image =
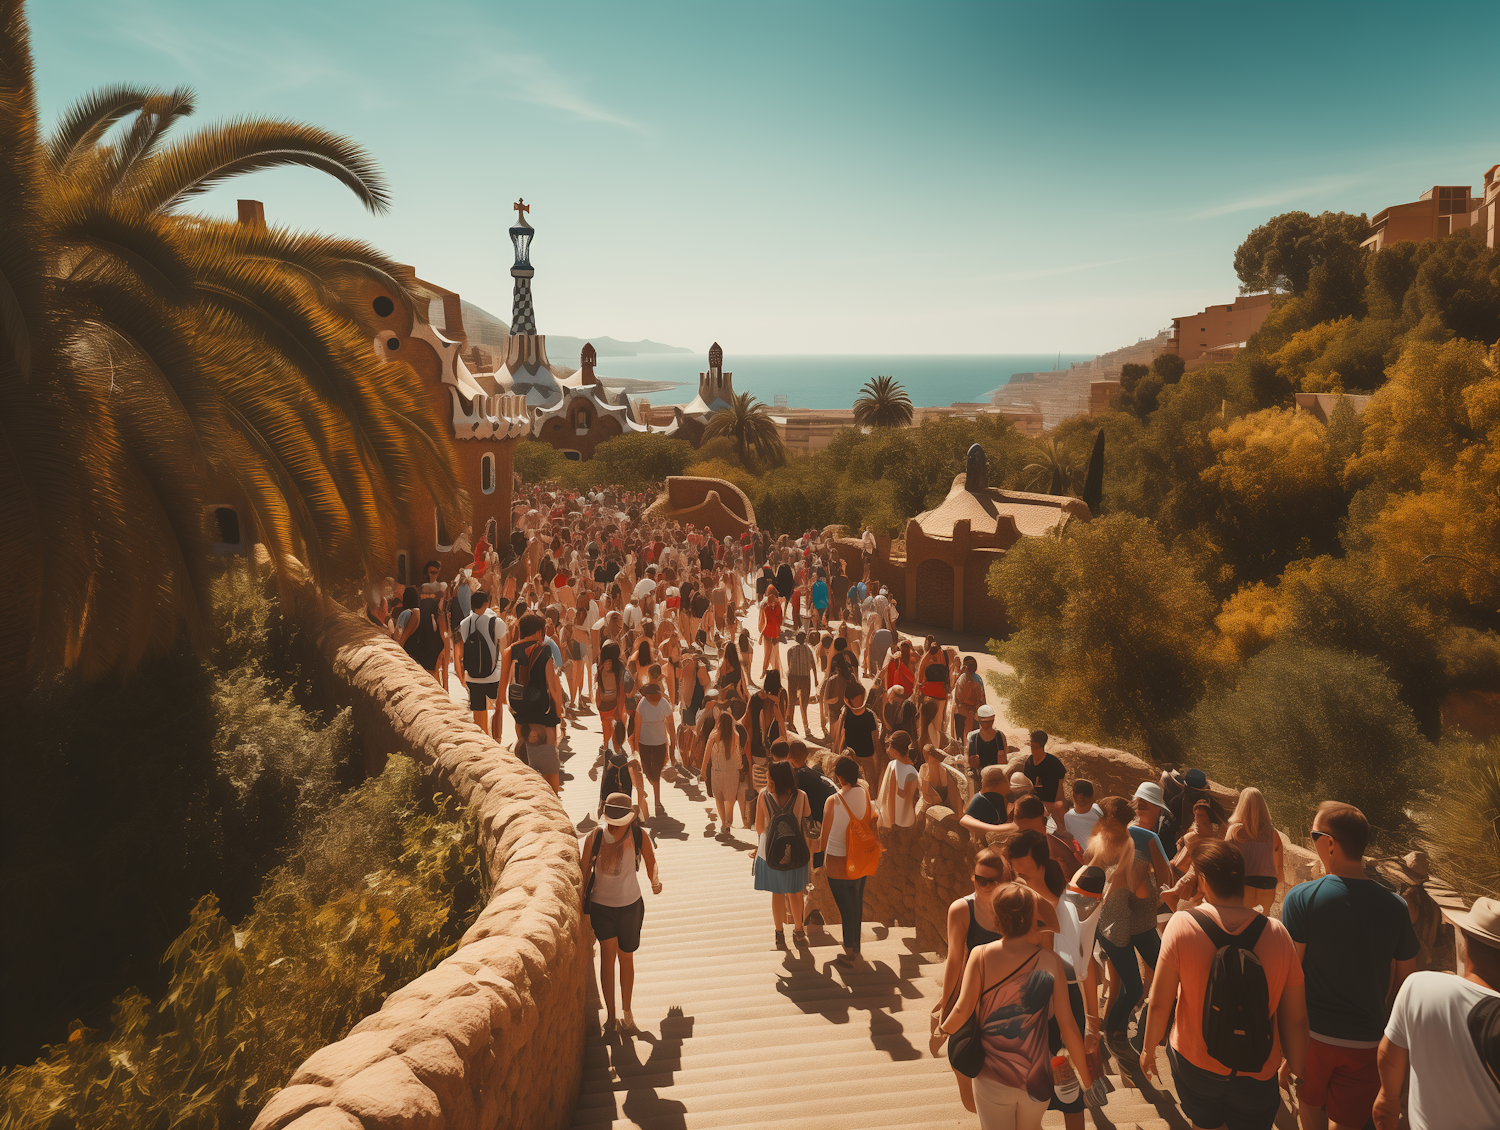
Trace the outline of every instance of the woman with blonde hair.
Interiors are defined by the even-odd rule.
[[[1038,896],[1028,888],[1015,882],[999,888],[992,907],[1002,939],[976,947],[968,957],[958,998],[944,1019],[939,1031],[952,1035],[979,1009],[983,1062],[972,1086],[981,1130],[1039,1130],[1054,1093],[1048,1021],[1055,1020],[1084,1090],[1092,1085],[1083,1039],[1067,993],[1068,976],[1061,958],[1042,941],[1037,930]]]
[[[1135,811],[1124,797],[1106,797],[1098,803],[1104,815],[1094,826],[1083,863],[1107,869],[1106,887],[1096,936],[1117,976],[1108,995],[1112,998],[1104,1022],[1105,1038],[1117,1055],[1125,1055],[1128,1022],[1136,1005],[1144,998],[1144,985],[1137,955],[1154,971],[1159,954],[1160,940],[1156,932],[1155,912],[1158,900],[1154,872],[1149,859],[1128,831]]]
[[[714,729],[705,746],[700,770],[709,769],[713,799],[721,824],[721,835],[728,835],[732,827],[735,802],[741,799],[749,769],[746,750],[740,741],[733,716],[727,710],[719,713]]]
[[[1224,837],[1239,849],[1245,861],[1245,888],[1243,905],[1268,914],[1275,897],[1278,884],[1284,880],[1284,864],[1281,838],[1273,826],[1267,802],[1259,789],[1251,787],[1242,790]]]

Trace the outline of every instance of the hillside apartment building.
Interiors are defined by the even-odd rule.
[[[1500,209],[1500,163],[1490,167],[1484,174],[1483,190],[1479,196],[1472,195],[1470,186],[1433,186],[1412,202],[1390,206],[1377,213],[1371,222],[1371,233],[1361,246],[1367,249],[1379,250],[1388,244],[1403,241],[1421,242],[1440,238],[1471,227],[1483,229],[1487,247],[1496,248],[1497,213]]]

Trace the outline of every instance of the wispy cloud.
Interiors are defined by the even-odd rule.
[[[193,22],[167,18],[141,6],[122,12],[115,29],[120,37],[171,58],[186,73],[206,82],[225,69],[255,75],[252,93],[263,95],[287,92],[317,85],[335,85],[356,93],[367,106],[390,101],[390,94],[373,81],[368,73],[338,65],[331,54],[316,48],[317,35],[278,33],[274,45],[262,38],[217,33]]]
[[[1190,214],[1192,219],[1208,219],[1241,212],[1279,206],[1314,196],[1342,191],[1352,187],[1367,179],[1367,175],[1346,175],[1265,189],[1252,195],[1226,201]]]
[[[643,125],[615,112],[588,95],[578,81],[561,72],[547,59],[539,55],[482,48],[475,51],[475,65],[467,70],[472,80],[493,88],[501,97],[548,108],[581,120],[616,126],[642,133],[650,132]]]

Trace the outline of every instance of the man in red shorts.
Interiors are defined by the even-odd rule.
[[[1322,878],[1293,887],[1284,900],[1281,918],[1296,946],[1303,967],[1311,1039],[1304,1073],[1296,1082],[1298,1117],[1302,1130],[1361,1130],[1368,1122],[1381,1085],[1376,1056],[1391,1004],[1404,981],[1414,971],[1419,947],[1404,900],[1366,876],[1363,858],[1369,835],[1367,818],[1351,805],[1330,801],[1322,803],[1313,821],[1310,837],[1326,873]],[[1283,1085],[1291,1072],[1284,1067]]]

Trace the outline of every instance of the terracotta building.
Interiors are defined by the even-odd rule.
[[[1412,202],[1390,206],[1377,213],[1371,221],[1371,233],[1360,246],[1378,251],[1388,244],[1403,241],[1421,242],[1440,238],[1472,226],[1483,230],[1488,248],[1495,248],[1497,206],[1500,202],[1500,165],[1494,165],[1484,173],[1484,188],[1479,196],[1472,195],[1470,185],[1433,186]]]
[[[1241,297],[1228,304],[1210,306],[1197,314],[1172,318],[1172,336],[1168,351],[1176,353],[1190,370],[1211,362],[1231,359],[1241,344],[1260,328],[1269,312],[1272,295],[1268,293]]]
[[[990,596],[987,579],[990,567],[1023,537],[1041,537],[1073,521],[1091,521],[1090,507],[1077,498],[1001,490],[988,485],[984,449],[976,443],[970,450],[966,470],[954,478],[948,496],[939,506],[908,521],[905,536],[905,559],[890,558],[890,538],[878,538],[873,578],[899,597],[903,621],[1002,638],[1011,631],[1003,603]],[[856,578],[862,575],[861,543],[850,537],[837,542],[847,575]]]
[[[478,534],[487,530],[491,545],[506,540],[510,532],[514,448],[529,426],[523,398],[503,393],[470,372],[461,355],[467,345],[459,294],[414,276],[410,289],[415,309],[375,282],[364,283],[358,299],[376,331],[372,346],[375,355],[390,364],[391,381],[417,381],[434,419],[443,422],[457,442],[459,489],[467,495],[473,523],[463,530],[447,530],[434,505],[418,504],[408,513],[391,516],[395,553],[384,569],[401,584],[415,583],[426,560],[440,560],[446,574],[471,557]],[[240,520],[241,509],[226,501],[209,507],[217,536],[216,553],[248,552],[254,534]],[[240,224],[265,227],[263,204],[243,199],[238,208]],[[427,312],[437,304],[443,311],[443,331],[432,326]]]

